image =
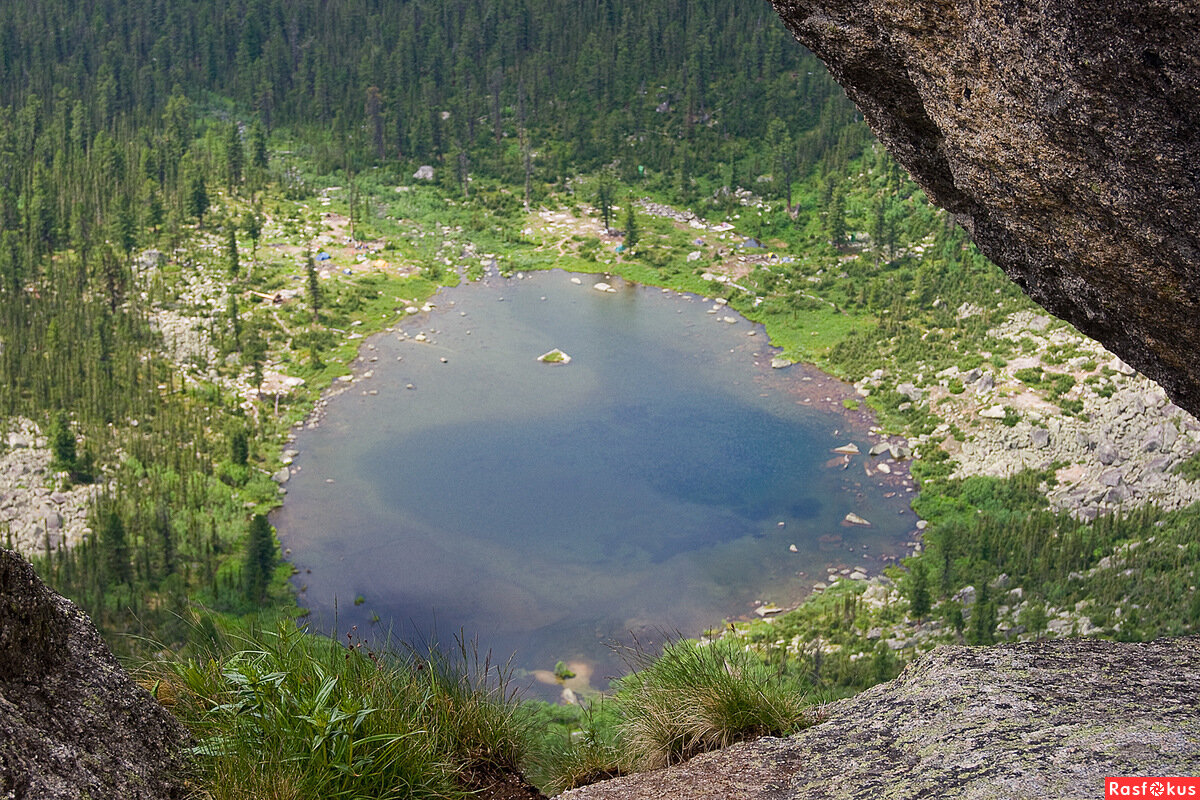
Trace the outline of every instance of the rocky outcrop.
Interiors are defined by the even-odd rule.
[[[827,720],[789,739],[765,739],[696,758],[677,767],[617,779],[563,794],[563,800],[634,800],[668,798],[699,800],[782,800],[915,798],[919,797],[1012,798],[1104,797],[1103,777],[1113,775],[1200,775],[1200,640],[1183,638],[1138,645],[1076,639],[985,648],[943,647],[909,665],[898,679],[828,707]]]
[[[1096,339],[1164,387],[1177,404],[1200,416],[1200,179],[1200,47],[1200,7],[1188,0],[1048,0],[1034,4],[1007,0],[986,4],[956,0],[771,0],[794,35],[824,60],[883,142],[937,203],[952,212],[980,247],[1036,301]]]
[[[180,771],[185,735],[179,724],[123,671],[85,614],[70,602],[50,591],[21,557],[11,551],[0,549],[0,797],[4,800],[69,800],[111,798],[154,800],[185,797]]]
[[[0,541],[25,554],[44,553],[46,549],[54,550],[77,545],[91,532],[88,516],[91,502],[100,489],[95,485],[62,486],[51,468],[52,456],[45,439],[32,421],[20,417],[8,421],[7,437],[0,441],[0,527],[3,531]]]

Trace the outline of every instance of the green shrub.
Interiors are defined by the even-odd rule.
[[[1193,482],[1200,481],[1200,451],[1175,466],[1173,471],[1187,480]]]
[[[1043,382],[1043,373],[1042,368],[1034,367],[1020,369],[1015,371],[1014,376],[1017,379],[1033,387]]]

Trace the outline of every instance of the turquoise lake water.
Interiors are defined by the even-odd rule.
[[[296,568],[300,600],[321,630],[337,630],[386,631],[410,641],[450,640],[461,631],[521,670],[550,670],[559,659],[591,668],[595,687],[623,670],[608,643],[636,638],[650,644],[672,630],[690,635],[753,611],[755,601],[794,602],[832,566],[880,569],[882,557],[900,555],[914,527],[906,474],[867,475],[869,441],[861,414],[844,411],[832,381],[802,366],[771,370],[772,349],[760,328],[702,298],[614,282],[615,294],[591,289],[598,278],[554,272],[466,285],[438,293],[434,311],[415,315],[364,345],[361,368],[373,374],[331,399],[319,427],[299,431],[286,504],[272,518]],[[556,347],[572,357],[568,365],[541,364],[536,357]],[[853,440],[865,455],[842,458],[830,451]],[[843,525],[849,511],[872,521],[870,529]]]

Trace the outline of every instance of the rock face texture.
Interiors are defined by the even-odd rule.
[[[1181,639],[1142,644],[1124,644],[1092,640],[1063,640],[986,648],[942,647],[909,666],[897,679],[830,706],[825,722],[787,739],[764,739],[699,757],[676,767],[613,780],[565,793],[562,800],[646,800],[666,798],[697,800],[782,800],[922,798],[1023,798],[1104,797],[1103,777],[1113,775],[1200,775],[1200,639]]]
[[[1161,385],[1180,406],[1200,416],[1200,79],[1200,6],[1191,0],[996,0],[771,0],[782,19],[799,40],[824,60],[881,140],[935,202],[954,214],[980,248],[1041,305],[1102,343]]]
[[[180,771],[185,735],[178,723],[123,671],[85,614],[71,603],[48,589],[23,559],[11,551],[0,549],[0,800],[69,800],[127,798],[134,800],[162,800],[185,797]]]

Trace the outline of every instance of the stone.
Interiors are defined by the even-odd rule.
[[[871,526],[871,523],[862,517],[852,512],[845,514],[844,522],[851,525],[866,527]]]
[[[833,448],[832,452],[847,455],[856,455],[860,453],[860,451],[856,444],[852,443],[848,443],[848,444]]]
[[[1111,488],[1105,495],[1104,502],[1115,505],[1120,504],[1130,499],[1132,495],[1130,488],[1126,484],[1121,484]]]
[[[896,390],[898,394],[906,397],[914,403],[919,403],[923,398],[924,392],[911,383],[905,382],[897,385]]]
[[[1099,461],[1106,466],[1116,463],[1120,460],[1120,455],[1116,447],[1112,443],[1104,442],[1099,445],[1096,450],[1096,456]]]
[[[1033,428],[1030,433],[1030,440],[1031,444],[1034,448],[1041,449],[1045,448],[1049,445],[1050,439],[1050,432],[1042,428]]]
[[[1168,450],[1172,449],[1178,439],[1179,435],[1178,431],[1174,424],[1170,423],[1165,423],[1160,426],[1162,439],[1161,450]]]
[[[974,387],[977,392],[981,393],[991,391],[995,386],[995,381],[994,376],[990,373],[985,373],[975,382]]]
[[[1200,716],[1194,712],[1200,704],[1200,640],[1192,638],[1133,644],[1079,639],[978,648],[944,646],[918,658],[894,680],[825,707],[820,723],[788,738],[765,738],[701,756],[666,769],[617,778],[564,793],[560,800],[800,800],[807,797],[834,800],[931,797],[1051,799],[1103,795],[1103,779],[1110,775],[1191,775],[1200,773]]]
[[[10,550],[0,551],[0,673],[0,796],[46,800],[77,800],[81,798],[129,798],[133,800],[173,800],[191,796],[184,782],[184,750],[190,742],[181,725],[122,669],[86,615],[70,602],[49,590],[26,561]]]
[[[435,176],[434,168],[430,165],[422,165],[414,172],[412,177],[417,180],[432,181]]]
[[[1004,406],[998,404],[979,411],[979,416],[983,418],[992,419],[1004,419],[1006,415],[1006,411]]]
[[[1144,465],[1143,469],[1148,472],[1157,473],[1162,473],[1170,466],[1173,460],[1170,456],[1161,456],[1147,461]]]
[[[938,205],[950,211],[980,249],[1043,307],[1103,344],[1131,366],[1160,384],[1177,405],[1200,415],[1200,327],[1195,324],[1200,297],[1200,184],[1193,178],[1200,159],[1200,102],[1194,88],[1200,84],[1200,16],[1187,0],[1047,0],[1031,6],[961,0],[771,0],[774,7],[796,38],[824,61],[886,147]]]
[[[1123,475],[1120,469],[1111,469],[1101,474],[1100,479],[1101,484],[1108,487],[1115,487],[1121,484],[1123,480]]]

